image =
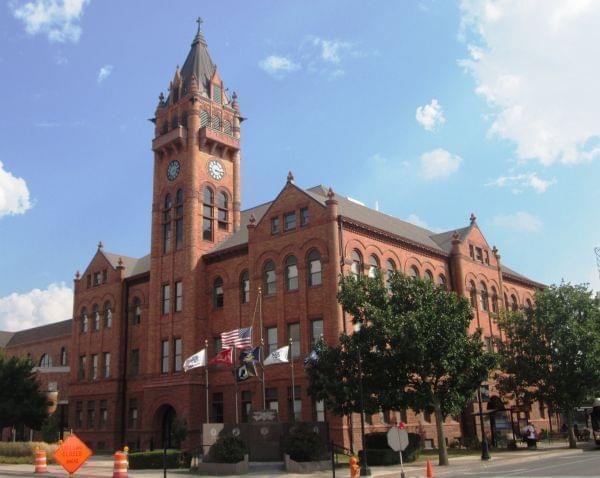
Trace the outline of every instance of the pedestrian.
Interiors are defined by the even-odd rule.
[[[536,441],[537,443],[537,436],[535,427],[533,424],[529,422],[527,426],[525,427],[524,432],[527,445],[528,448],[533,449],[537,448]]]

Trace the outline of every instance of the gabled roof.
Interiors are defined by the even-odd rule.
[[[462,243],[467,236],[472,226],[468,226],[466,227],[435,234],[430,237],[434,240],[441,248],[447,252],[451,251],[453,237],[455,232],[457,232],[459,236],[459,239]]]
[[[6,347],[11,347],[33,342],[51,339],[66,336],[70,336],[72,328],[72,319],[66,320],[28,329],[12,333],[12,336],[6,345]]]
[[[121,259],[125,268],[125,278],[147,272],[150,270],[150,256],[149,254],[138,259],[113,253],[102,251],[101,252],[109,262],[113,268],[117,268],[119,264],[119,259]]]

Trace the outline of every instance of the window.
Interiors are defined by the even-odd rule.
[[[305,207],[300,209],[300,226],[303,227],[308,225],[309,216],[309,212],[307,207]]]
[[[277,350],[278,346],[278,340],[277,327],[267,327],[266,330],[267,347],[266,354],[267,355]]]
[[[469,254],[471,258],[472,259],[474,260],[475,258],[474,249],[473,245],[469,245]]]
[[[213,340],[214,346],[214,352],[215,354],[219,353],[222,349],[222,343],[220,335],[219,337],[215,337]]]
[[[95,331],[99,331],[100,327],[100,317],[99,308],[97,304],[94,304],[92,309],[93,325],[93,330]]]
[[[447,290],[447,284],[446,277],[442,274],[441,273],[438,277],[438,286],[445,290]]]
[[[219,116],[215,115],[212,118],[212,128],[218,130],[221,128],[221,120]]]
[[[360,253],[356,250],[353,250],[351,254],[351,274],[355,277],[357,277],[362,274],[363,267],[362,264],[362,257]]]
[[[433,283],[433,274],[430,270],[426,270],[424,275],[424,279],[429,282]]]
[[[544,419],[546,418],[545,407],[542,401],[538,403],[539,409],[540,418]]]
[[[139,325],[141,322],[141,300],[137,297],[135,297],[133,301],[133,325]]]
[[[223,392],[212,393],[212,423],[223,423],[224,416]]]
[[[60,353],[60,365],[63,366],[67,366],[67,349],[64,347],[62,347]]]
[[[183,247],[183,237],[184,233],[183,222],[183,209],[184,197],[183,190],[179,189],[176,194],[175,224],[175,242],[177,251]]]
[[[483,263],[483,253],[482,248],[476,247],[475,250],[475,255],[476,260]]]
[[[164,202],[163,215],[163,253],[169,253],[171,249],[171,217],[172,199],[170,194],[166,194]]]
[[[516,297],[513,293],[511,296],[511,309],[512,311],[516,311],[518,308],[518,302]]]
[[[279,409],[277,389],[275,388],[266,388],[265,391],[265,396],[266,408],[270,410],[273,410],[278,411]]]
[[[498,297],[496,288],[493,285],[491,288],[492,301],[491,302],[492,308],[492,312],[497,313],[498,313],[499,309],[498,302]]]
[[[166,315],[170,313],[170,285],[165,283],[162,287],[162,315]]]
[[[131,351],[130,362],[130,367],[129,371],[131,376],[137,376],[139,373],[139,368],[140,358],[139,349],[134,349]]]
[[[212,88],[212,97],[213,101],[220,103],[222,102],[222,90],[220,86],[213,83]]]
[[[296,358],[300,356],[300,323],[294,323],[292,324],[288,324],[287,328],[288,334],[288,343],[290,339],[292,340],[291,353],[291,358]]]
[[[221,230],[228,230],[228,197],[226,193],[220,192],[217,197],[218,201],[217,203],[218,209],[218,228]]]
[[[482,310],[487,311],[489,310],[489,305],[488,292],[487,287],[485,283],[481,282],[480,285],[480,296],[481,306]]]
[[[79,356],[78,367],[78,380],[81,381],[85,379],[86,360],[86,356],[85,355],[81,355]]]
[[[103,375],[104,378],[109,378],[110,376],[110,365],[111,355],[108,351],[103,354],[103,362],[104,366]]]
[[[477,292],[475,284],[473,281],[470,281],[469,285],[470,303],[473,308],[477,308]]]
[[[180,312],[182,311],[183,291],[183,285],[181,281],[177,281],[176,283],[175,281],[175,290],[176,294],[175,299],[175,312]]]
[[[228,120],[224,120],[223,123],[223,132],[226,134],[231,135],[232,133],[232,125],[230,121]]]
[[[165,374],[169,372],[169,341],[164,339],[161,343],[161,373]]]
[[[98,356],[97,354],[93,354],[92,356],[91,354],[90,372],[91,380],[97,380],[98,378]]]
[[[275,234],[279,233],[279,217],[275,217],[271,218],[271,234]]]
[[[396,266],[394,261],[390,259],[389,258],[386,262],[386,285],[389,290],[391,284],[392,283],[390,283],[392,275],[396,270]]]
[[[311,321],[311,338],[310,336],[311,343],[311,347],[315,345],[318,340],[322,337],[324,333],[323,326],[323,320],[321,319],[316,319]]]
[[[288,231],[292,230],[296,228],[296,217],[295,212],[284,213],[284,231]]]
[[[182,369],[182,340],[181,338],[177,338],[175,339],[174,340],[174,372],[180,372]]]
[[[200,128],[205,127],[208,125],[209,119],[209,115],[207,111],[205,110],[201,110],[200,113]]]
[[[525,301],[525,306],[527,309],[531,309],[532,307],[532,303],[530,299],[528,297]]]
[[[87,280],[87,288],[89,289],[91,286],[92,282],[92,278],[90,274],[88,274],[86,278]]]
[[[325,420],[325,408],[323,399],[318,401],[314,402],[315,413],[314,413],[316,421],[319,422],[324,422]]]
[[[104,269],[102,272],[102,283],[107,283],[108,279],[108,274],[107,269]]]
[[[50,355],[45,353],[41,356],[39,363],[39,367],[46,368],[52,367],[52,359]]]
[[[87,404],[87,428],[92,430],[95,426],[95,413],[96,409],[95,405],[95,401],[88,401]]]
[[[369,258],[369,266],[368,277],[372,278],[376,278],[378,276],[379,270],[379,261],[376,255],[370,255]]]
[[[410,275],[410,277],[414,279],[418,279],[420,278],[420,274],[418,269],[415,265],[411,266],[409,271]]]
[[[486,265],[489,265],[490,264],[489,257],[489,252],[486,250],[484,251],[485,257],[484,261]]]
[[[134,429],[138,427],[138,403],[136,398],[129,398],[128,415],[128,427]]]
[[[83,404],[81,401],[77,401],[75,407],[75,428],[79,429],[83,428]]]
[[[84,307],[81,312],[81,332],[83,333],[87,333],[88,329],[88,320],[87,309]]]
[[[107,427],[108,419],[107,400],[100,400],[99,405],[99,427],[100,429],[104,429]]]
[[[484,338],[485,347],[488,352],[494,352],[494,339],[492,336],[488,336]]]
[[[249,273],[248,271],[244,271],[241,276],[240,283],[241,304],[246,304],[250,302],[250,286]]]
[[[314,248],[308,255],[308,285],[312,287],[313,286],[318,286],[322,284],[322,267],[320,253]]]
[[[263,270],[264,284],[264,290],[266,295],[271,295],[276,293],[276,276],[275,265],[273,261],[270,260],[265,263]]]
[[[104,305],[104,327],[107,328],[111,328],[112,326],[112,310],[110,302],[106,301]]]
[[[213,224],[214,202],[214,194],[212,189],[208,187],[205,187],[203,193],[203,240],[213,241]]]
[[[241,392],[241,403],[242,411],[241,409],[242,422],[248,422],[252,409],[252,394],[250,390],[245,390]]]
[[[93,275],[93,280],[94,286],[96,286],[100,285],[101,281],[101,277],[100,272],[95,272]]]
[[[285,262],[285,270],[286,290],[291,291],[298,289],[298,274],[297,261],[296,257],[292,255],[293,256],[288,256]]]
[[[217,277],[214,281],[213,288],[213,304],[215,308],[223,308],[224,304],[224,296],[223,281],[221,277]]]
[[[292,387],[288,387],[288,417],[292,418],[293,422],[299,422],[302,418],[302,409],[301,390],[300,386],[295,386],[293,389],[293,395],[292,392]]]
[[[430,423],[431,421],[431,412],[427,410],[423,411],[423,419],[425,422]]]
[[[404,424],[408,423],[408,414],[406,409],[401,409],[400,412],[400,418],[401,422],[406,423]]]

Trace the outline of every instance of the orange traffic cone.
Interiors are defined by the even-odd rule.
[[[432,465],[430,460],[427,460],[426,474],[426,478],[434,478],[433,466]]]
[[[46,451],[38,449],[36,449],[35,454],[35,473],[38,474],[48,473],[47,464]]]
[[[124,452],[118,451],[114,454],[113,478],[127,478],[128,474],[127,469],[128,467],[127,458]]]

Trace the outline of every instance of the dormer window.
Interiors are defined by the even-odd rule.
[[[475,258],[474,249],[473,245],[469,245],[469,254],[471,258],[472,259],[474,260]]]
[[[220,104],[222,101],[222,91],[221,87],[213,83],[212,88],[212,100]]]
[[[93,275],[93,285],[96,286],[100,285],[101,281],[101,277],[100,272],[95,272]]]
[[[475,247],[476,259],[476,260],[483,263],[483,252],[481,248],[477,247],[476,249]]]

